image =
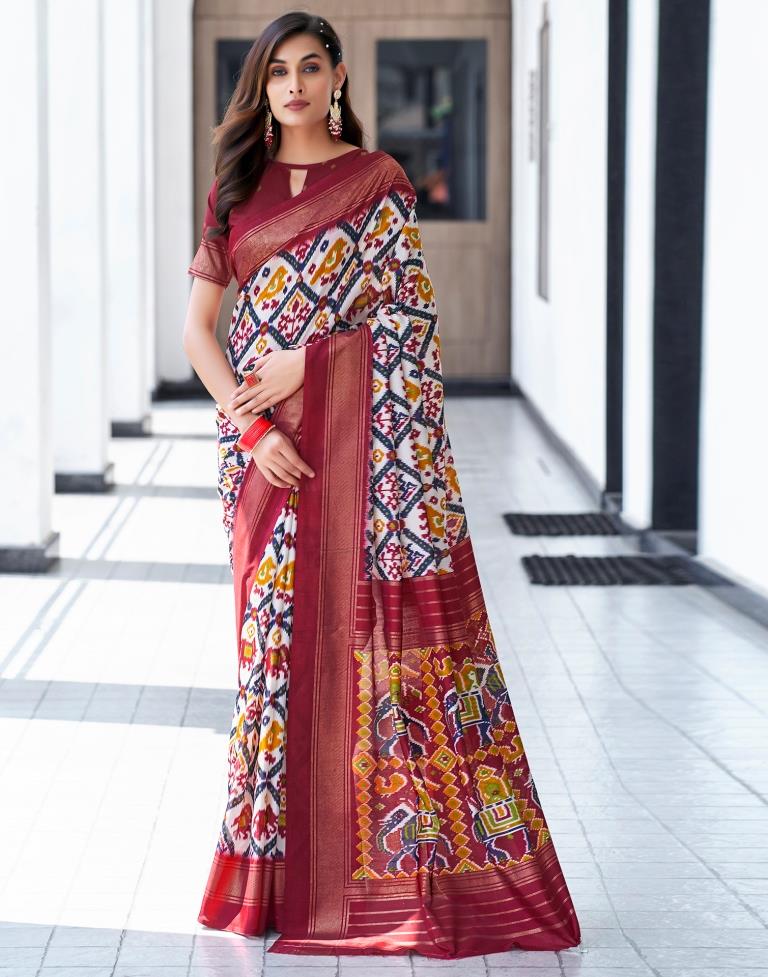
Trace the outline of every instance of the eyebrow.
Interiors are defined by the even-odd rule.
[[[314,57],[320,57],[320,52],[310,52],[302,57],[299,61],[303,61],[309,58]],[[274,57],[270,59],[269,64],[276,63],[280,63],[284,64],[287,62],[283,59],[277,58]]]

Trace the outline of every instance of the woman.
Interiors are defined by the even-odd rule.
[[[255,936],[274,926],[281,934],[272,952],[325,954],[408,953],[449,959],[519,947],[552,950],[579,944],[579,927],[520,740],[483,600],[445,420],[436,302],[421,247],[413,185],[391,155],[364,149],[360,124],[352,112],[339,40],[327,20],[293,11],[270,23],[250,51],[218,137],[217,164],[198,252],[183,344],[193,365],[217,403],[219,481],[235,587],[238,688],[229,746],[229,798],[198,920],[209,927]],[[214,339],[222,291],[234,275],[239,287],[224,355]]]

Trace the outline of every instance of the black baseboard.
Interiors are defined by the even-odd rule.
[[[173,400],[182,400],[206,398],[210,400],[210,395],[197,374],[193,373],[190,377],[177,381],[160,379],[151,394],[151,402]]]
[[[126,438],[151,437],[151,416],[146,414],[137,420],[113,420],[111,423],[111,437],[115,438],[128,437]]]
[[[114,487],[114,463],[109,462],[101,472],[56,472],[54,488],[56,493],[81,493],[88,494],[110,492]]]
[[[14,546],[0,547],[0,573],[44,573],[50,570],[59,560],[59,547],[60,533],[51,530],[41,543],[24,546]]]
[[[520,396],[520,392],[515,383],[509,377],[487,378],[472,378],[452,377],[443,379],[444,393],[452,397],[505,396]]]

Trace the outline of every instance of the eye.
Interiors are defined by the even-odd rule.
[[[311,68],[313,72],[319,71],[319,66],[315,63],[311,63],[307,65],[306,64],[305,68]],[[282,72],[285,70],[281,68],[275,68],[272,72],[273,76],[278,74],[278,72]]]

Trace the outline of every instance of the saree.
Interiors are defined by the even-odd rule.
[[[237,686],[228,750],[228,800],[198,918],[205,926],[254,936],[274,927],[280,934],[269,952],[304,954],[417,954],[446,960],[516,948],[554,950],[578,945],[581,932],[517,726],[485,605],[445,417],[437,304],[422,248],[415,189],[399,164],[386,152],[357,149],[337,158],[334,168],[312,169],[312,181],[293,197],[287,193],[235,220],[229,239],[203,240],[189,272],[226,284],[234,274],[240,287],[224,352],[240,384],[261,358],[279,349],[305,346],[305,377],[300,390],[263,413],[291,438],[316,475],[290,487],[274,487],[235,445],[239,431],[217,404],[218,484],[234,582]],[[273,188],[286,172],[272,167]],[[212,223],[213,185],[206,219]]]

